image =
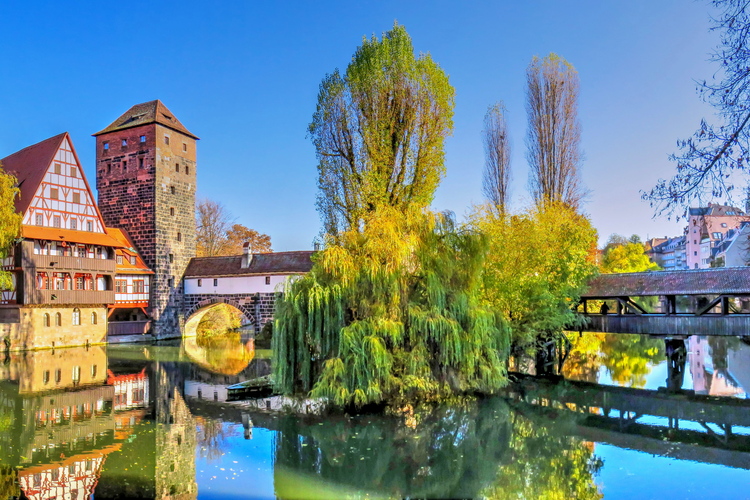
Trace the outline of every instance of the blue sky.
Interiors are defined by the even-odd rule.
[[[697,97],[694,80],[710,78],[718,68],[707,62],[718,38],[708,31],[710,8],[706,2],[661,1],[603,2],[599,1],[467,2],[385,1],[335,2],[130,2],[123,4],[92,2],[13,2],[4,4],[0,45],[3,70],[0,87],[0,157],[61,132],[69,130],[90,181],[94,185],[94,134],[134,104],[160,98],[190,131],[201,137],[198,147],[198,194],[222,202],[241,223],[270,235],[275,250],[309,249],[321,225],[314,206],[316,191],[316,160],[306,129],[315,107],[318,85],[326,73],[345,68],[363,37],[389,30],[395,19],[406,27],[418,52],[430,52],[456,87],[455,129],[446,146],[447,173],[432,204],[436,210],[453,210],[461,219],[473,204],[482,202],[481,175],[484,161],[480,134],[484,114],[489,104],[502,99],[508,109],[513,145],[513,204],[518,210],[528,204],[525,152],[525,70],[533,55],[560,54],[578,69],[581,81],[579,109],[584,153],[583,180],[592,193],[585,208],[604,241],[611,232],[657,236],[681,234],[682,223],[652,218],[652,211],[638,193],[651,188],[658,178],[671,176],[675,166],[666,159],[678,139],[689,136],[702,118],[714,112]]]

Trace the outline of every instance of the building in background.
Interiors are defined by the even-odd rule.
[[[730,230],[739,228],[742,222],[750,221],[750,217],[738,208],[729,206],[709,203],[707,207],[689,209],[688,226],[685,233],[686,241],[686,259],[688,269],[702,269],[709,268],[716,254],[716,248]]]

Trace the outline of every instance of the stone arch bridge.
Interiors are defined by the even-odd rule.
[[[243,316],[243,325],[250,325],[255,333],[273,318],[275,303],[287,282],[308,272],[312,268],[311,251],[279,252],[263,254],[251,254],[247,249],[244,255],[193,258],[186,269],[184,281],[183,317],[185,318],[185,335],[195,334],[197,326],[209,310],[219,304],[227,304],[238,310]]]

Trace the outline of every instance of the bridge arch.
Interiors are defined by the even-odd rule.
[[[200,301],[189,310],[185,316],[186,319],[183,331],[183,336],[188,337],[196,337],[198,326],[207,312],[216,306],[222,304],[226,304],[236,309],[241,313],[243,326],[248,324],[256,326],[257,322],[252,309],[237,301],[222,297],[215,297]]]

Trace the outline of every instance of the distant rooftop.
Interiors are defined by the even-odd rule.
[[[187,130],[184,126],[164,104],[159,100],[155,100],[144,103],[138,104],[132,107],[107,127],[92,135],[96,136],[116,131],[125,130],[131,128],[153,123],[157,123],[186,135],[195,139],[200,139]]]
[[[689,215],[694,216],[703,216],[707,215],[712,216],[742,216],[746,215],[744,211],[736,207],[709,203],[707,207],[691,208],[689,210]]]
[[[309,272],[312,267],[311,255],[315,252],[309,251],[294,251],[290,252],[281,252],[258,254],[254,254],[250,267],[242,268],[243,255],[211,257],[198,257],[191,259],[185,272],[185,278],[263,275],[278,274],[300,274]]]

